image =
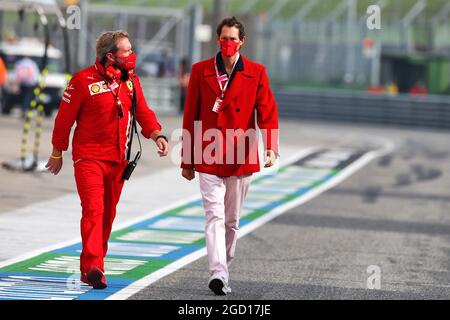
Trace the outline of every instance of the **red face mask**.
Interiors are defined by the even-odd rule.
[[[127,70],[125,71],[133,70],[136,66],[136,54],[133,52],[129,55],[130,56],[117,58],[115,64],[122,70]]]
[[[224,56],[229,57],[230,57],[236,54],[238,51],[239,42],[234,42],[233,40],[227,39],[229,40],[221,40],[220,43],[221,51]]]

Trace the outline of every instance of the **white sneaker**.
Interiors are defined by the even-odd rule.
[[[225,277],[219,275],[215,275],[210,278],[208,286],[216,295],[226,295],[226,294],[231,292],[231,288],[229,287]]]
[[[223,287],[223,291],[227,293],[225,294],[231,293],[232,291],[231,287],[227,284]]]

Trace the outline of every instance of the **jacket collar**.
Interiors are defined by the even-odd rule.
[[[240,57],[241,62],[242,60],[242,65],[241,70],[239,70],[242,74],[248,77],[256,77],[257,75],[257,70],[252,66],[251,61],[241,54]],[[214,57],[213,57],[208,60],[207,61],[207,65],[205,68],[203,73],[205,77],[214,76],[215,74],[214,61]],[[220,68],[219,71],[220,73]]]
[[[101,76],[105,76],[106,74],[106,72],[105,68],[100,62],[98,58],[96,58],[95,64],[94,64],[96,69],[100,74]]]
[[[247,87],[246,83],[251,80],[257,76],[257,70],[254,66],[248,59],[241,55],[240,60],[242,60],[242,70],[235,73],[234,78],[229,87],[226,91],[223,103],[223,109],[225,109],[229,103],[235,97],[240,93],[241,93],[243,89]],[[206,81],[210,87],[219,98],[220,92],[219,86],[217,82],[214,64],[214,57],[207,61],[207,64],[204,70],[203,75]]]
[[[223,55],[219,52],[216,56],[216,62],[218,70],[220,74],[227,74],[224,62],[222,56]],[[245,70],[244,69],[244,65],[243,60],[241,55],[239,55],[239,58],[237,62],[231,75],[231,81],[230,79],[231,82],[236,72]]]

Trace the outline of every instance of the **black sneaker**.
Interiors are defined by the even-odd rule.
[[[217,295],[223,296],[230,292],[231,292],[231,287],[230,289],[226,281],[223,276],[212,276],[209,281],[208,287]]]
[[[100,269],[96,267],[92,267],[89,271],[86,276],[88,283],[93,286],[94,289],[105,289],[107,286],[106,279],[104,274]]]

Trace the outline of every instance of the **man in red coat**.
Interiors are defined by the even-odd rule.
[[[264,66],[260,65],[245,58],[238,52],[245,40],[244,26],[234,17],[225,19],[217,27],[217,42],[220,47],[220,52],[212,58],[193,65],[189,83],[183,121],[182,167],[182,176],[188,180],[195,179],[195,171],[199,172],[200,186],[206,217],[206,226],[205,230],[210,276],[208,287],[217,295],[224,295],[231,291],[228,284],[229,276],[229,268],[234,257],[240,214],[253,173],[260,171],[255,116],[263,138],[266,159],[265,168],[273,165],[278,155],[278,111]]]
[[[103,289],[107,286],[104,274],[104,258],[107,254],[108,242],[124,182],[122,175],[128,163],[127,156],[132,129],[132,104],[134,91],[136,95],[136,119],[142,129],[141,133],[144,137],[153,139],[158,147],[160,156],[166,156],[168,152],[168,141],[161,133],[161,127],[154,113],[147,105],[138,77],[133,72],[137,60],[127,33],[121,30],[104,32],[98,39],[96,44],[97,58],[95,64],[74,74],[64,93],[55,122],[52,139],[53,150],[47,164],[48,170],[56,175],[62,167],[62,152],[68,149],[70,131],[74,123],[77,123],[72,143],[72,156],[74,163],[74,174],[82,208],[81,230],[82,242],[82,252],[80,258],[81,280],[97,289]]]

